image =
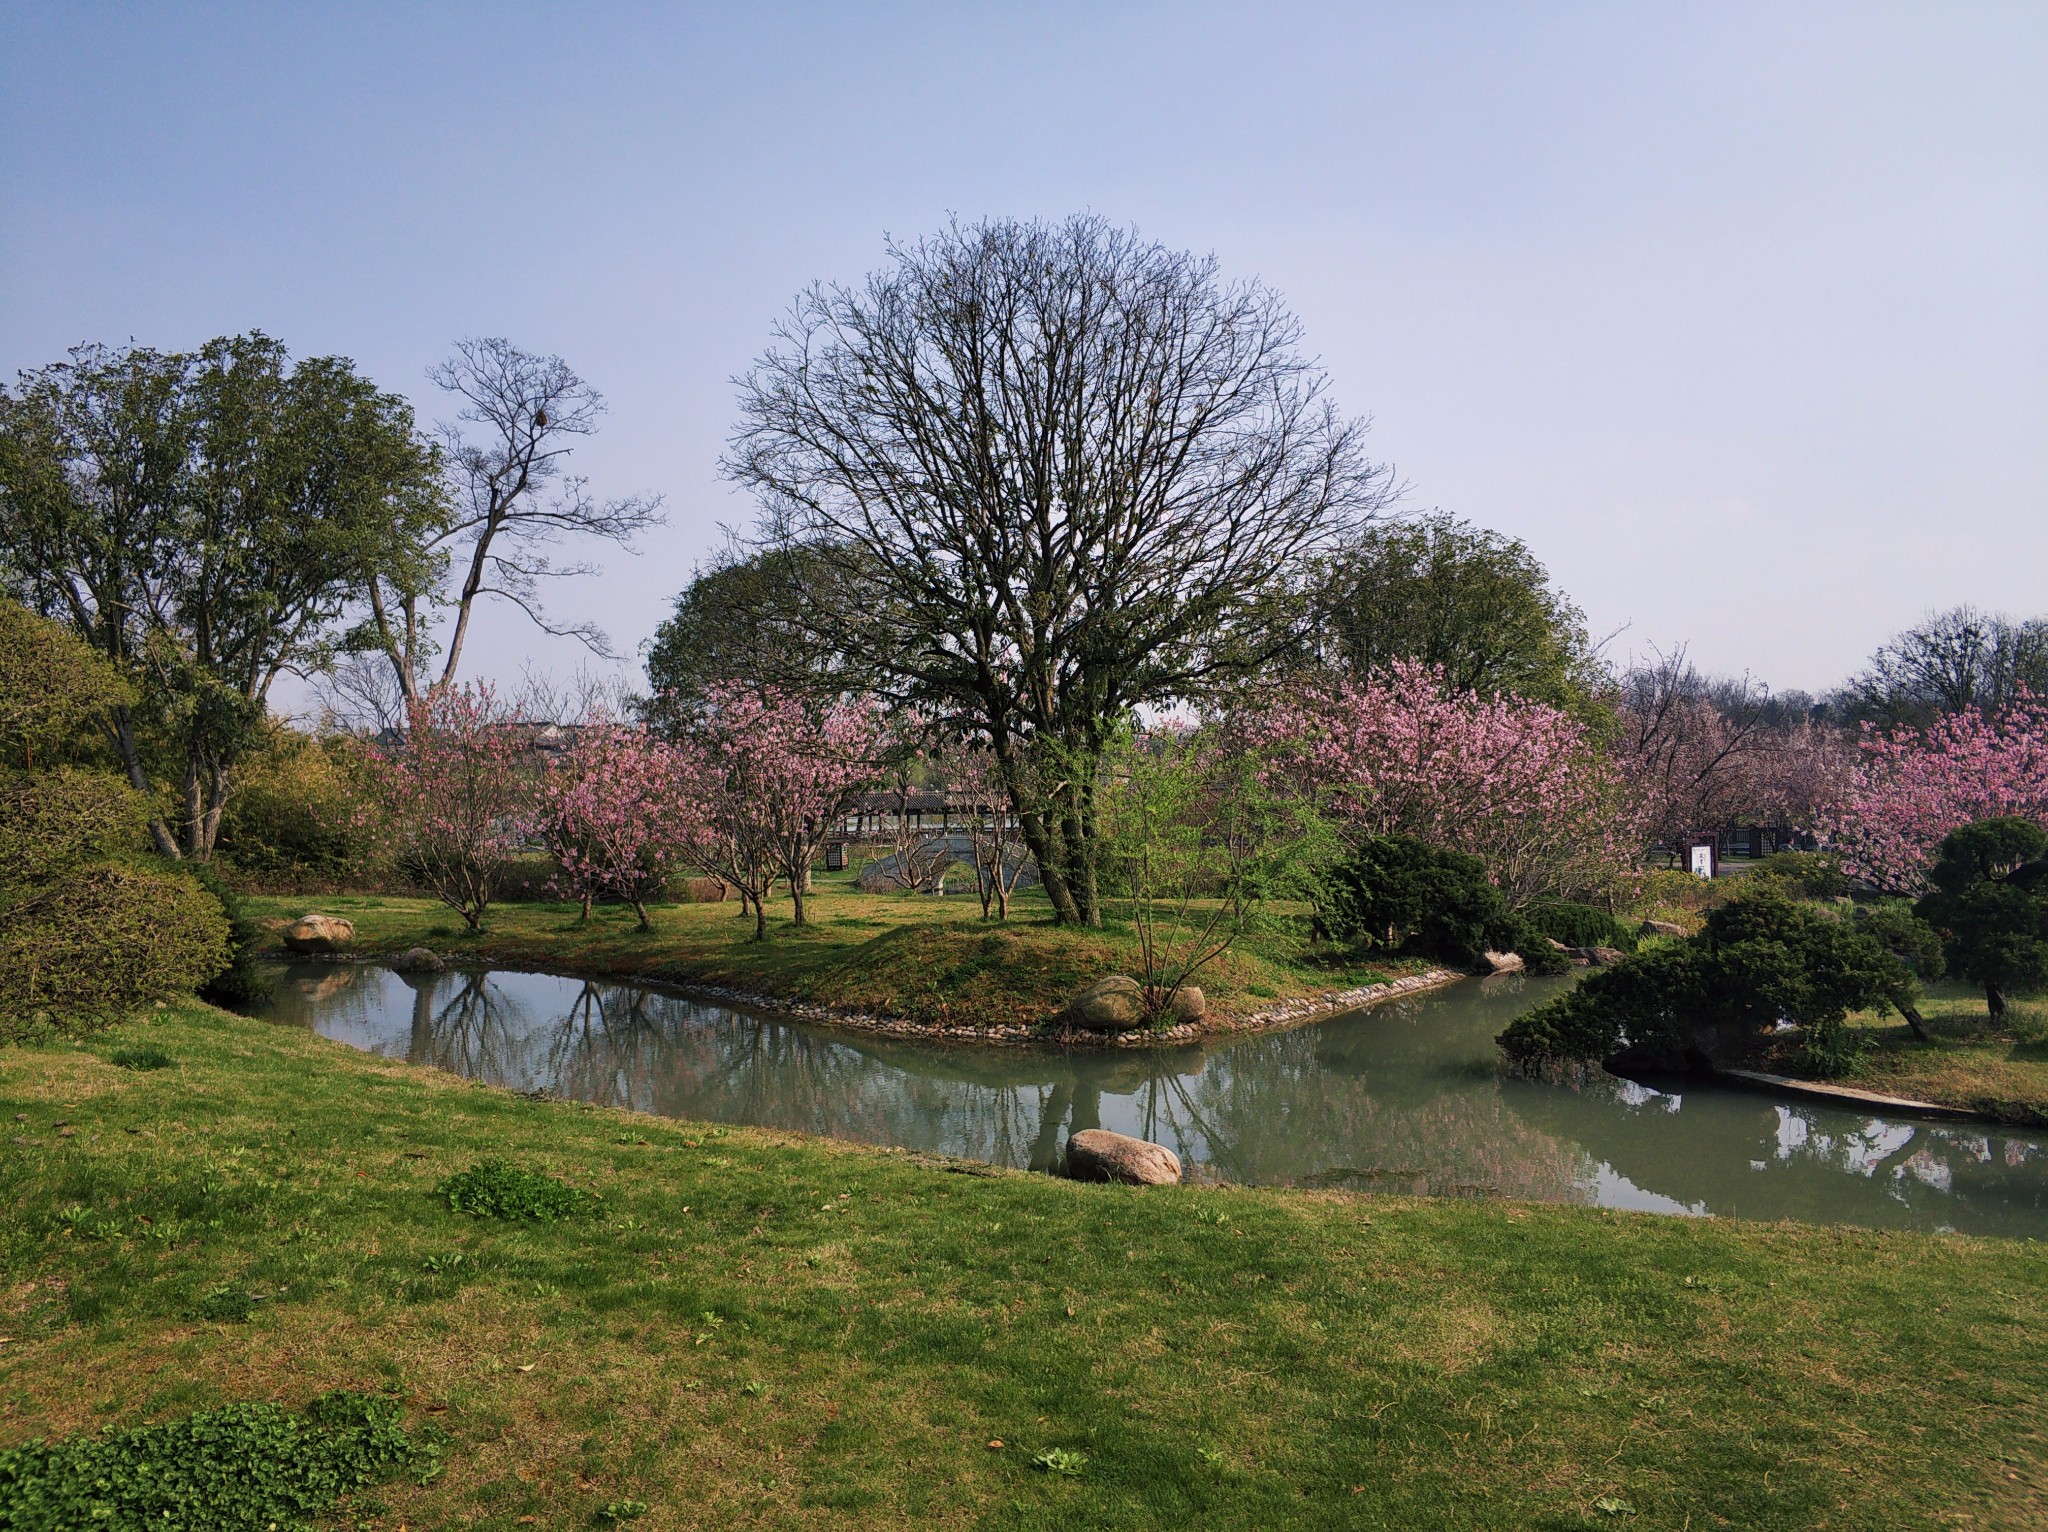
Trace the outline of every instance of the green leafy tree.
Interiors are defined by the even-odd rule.
[[[66,361],[27,374],[0,399],[0,538],[10,590],[35,610],[60,621],[136,685],[139,700],[106,709],[106,736],[132,787],[155,798],[162,779],[170,808],[153,815],[152,833],[163,855],[211,856],[236,765],[258,739],[267,694],[280,674],[316,670],[331,658],[341,621],[368,568],[417,562],[423,536],[444,517],[438,450],[415,430],[410,406],[361,378],[343,358],[312,358],[292,366],[281,343],[254,333],[212,341],[192,355],[82,346]]]
[[[2048,842],[2048,834],[2030,820],[2006,817],[1978,820],[1951,833],[1943,841],[1931,878],[1936,888],[1916,906],[1921,917],[1941,933],[1943,951],[1950,970],[1983,988],[1989,1013],[1994,1020],[2005,1016],[2007,992],[2032,993],[2048,987]]]
[[[1524,543],[1439,512],[1415,519],[1372,524],[1323,561],[1314,633],[1325,660],[1356,676],[1384,675],[1397,660],[1418,663],[1441,671],[1451,692],[1518,696],[1581,712],[1598,686],[1598,669],[1583,614],[1551,581],[1548,572]]]
[[[731,685],[821,700],[873,688],[874,677],[821,637],[806,616],[806,605],[827,598],[833,564],[802,549],[729,555],[700,571],[676,598],[671,615],[660,624],[647,651],[646,666],[651,695],[646,709],[652,722],[673,727],[700,710],[714,691]]]

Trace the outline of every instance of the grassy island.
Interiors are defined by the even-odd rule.
[[[821,874],[802,928],[772,917],[768,939],[757,942],[736,901],[657,906],[644,933],[626,908],[599,906],[585,925],[572,904],[502,903],[491,907],[482,932],[471,932],[457,915],[431,899],[390,896],[260,896],[247,900],[252,913],[278,922],[313,910],[339,915],[356,925],[355,951],[365,956],[390,955],[423,945],[452,962],[716,986],[948,1028],[1031,1025],[1053,1015],[1081,988],[1110,973],[1135,973],[1139,961],[1136,935],[1113,919],[1097,929],[1056,926],[1038,901],[1020,899],[1021,912],[1004,922],[984,921],[973,898],[860,893],[847,874]],[[1195,975],[1219,1029],[1278,1005],[1369,985],[1430,966],[1401,958],[1360,959],[1312,951],[1284,917],[1248,937]]]
[[[2037,1244],[1692,1220],[1547,1206],[1198,1188],[1110,1189],[781,1135],[524,1099],[192,1004],[80,1044],[0,1051],[0,1104],[7,1112],[0,1446],[177,1418],[233,1401],[273,1400],[293,1410],[336,1388],[388,1395],[413,1433],[443,1437],[438,1477],[366,1489],[340,1507],[337,1526],[585,1527],[623,1516],[637,1529],[743,1526],[1876,1528],[2035,1527],[2048,1485],[2048,1257]],[[522,1224],[457,1213],[434,1189],[490,1157],[596,1196],[582,1215]]]

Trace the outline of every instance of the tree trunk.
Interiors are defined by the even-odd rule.
[[[757,941],[764,941],[766,936],[765,911],[764,901],[758,896],[754,900],[755,924],[755,934],[753,939]]]
[[[1903,1018],[1916,1039],[1923,1042],[1931,1040],[1930,1035],[1926,1028],[1921,1014],[1911,1002],[1899,1002],[1898,1007]]]
[[[1997,985],[1986,981],[1984,986],[1987,1002],[1987,1008],[1990,1019],[1995,1021],[2003,1019],[2006,1011],[2005,998]]]
[[[649,913],[643,900],[636,897],[631,902],[638,919],[638,930],[647,931],[651,930],[651,922]]]
[[[793,912],[792,924],[799,927],[806,925],[805,904],[805,892],[807,885],[807,879],[792,878],[790,881]]]

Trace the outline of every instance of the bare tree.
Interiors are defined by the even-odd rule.
[[[487,595],[510,600],[547,633],[575,638],[600,655],[611,656],[604,634],[593,624],[557,625],[546,616],[540,597],[544,580],[594,572],[587,564],[555,565],[548,550],[564,540],[589,536],[628,547],[634,536],[662,520],[659,495],[599,501],[588,493],[587,479],[564,472],[577,440],[593,434],[605,407],[601,395],[558,357],[529,354],[502,338],[462,340],[452,359],[429,370],[430,380],[464,400],[458,423],[441,428],[452,480],[453,510],[445,525],[406,570],[382,567],[369,570],[365,595],[370,613],[357,641],[385,654],[404,698],[417,700],[440,653],[438,684],[448,685],[457,675],[476,602]],[[453,610],[445,645],[431,631],[435,607]]]
[[[1224,284],[1214,261],[1148,243],[1095,217],[1053,224],[992,220],[889,249],[893,264],[857,288],[818,285],[800,297],[742,387],[741,416],[725,469],[763,499],[763,546],[782,551],[805,592],[800,617],[891,694],[989,741],[1059,921],[1098,923],[1096,780],[1108,738],[1132,707],[1194,696],[1247,674],[1295,642],[1301,565],[1393,496],[1392,473],[1363,456],[1364,424],[1336,411],[1323,372],[1297,351],[1301,325],[1274,294],[1254,283]]]
[[[1846,685],[1838,701],[1846,714],[1884,724],[1923,725],[1939,715],[1974,708],[2000,712],[2022,694],[2048,695],[2048,620],[2018,621],[1966,605],[1929,615],[1918,626],[1898,634],[1881,646],[1864,672]]]

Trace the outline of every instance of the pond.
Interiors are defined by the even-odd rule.
[[[686,1119],[767,1126],[1040,1169],[1052,1167],[1069,1132],[1096,1125],[1166,1143],[1181,1155],[1190,1179],[1463,1196],[1492,1195],[1668,1212],[2017,1236],[2048,1237],[2048,1136],[1994,1126],[1883,1117],[1688,1082],[1663,1091],[1605,1076],[1576,1087],[1503,1077],[1491,1039],[1513,1017],[1569,980],[1479,979],[1296,1029],[1189,1047],[1127,1052],[945,1046],[835,1031],[699,1001],[657,987],[508,972],[401,975],[375,965],[287,964],[265,1015],[384,1056],[437,1066],[474,1079]]]

